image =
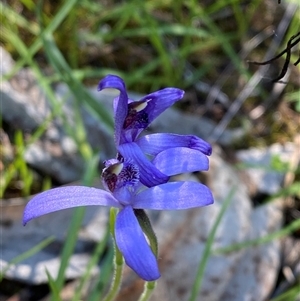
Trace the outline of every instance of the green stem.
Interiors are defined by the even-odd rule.
[[[149,300],[149,299],[152,294],[154,290],[156,285],[156,281],[152,281],[148,282],[145,282],[144,289],[144,290],[138,301],[145,301]]]
[[[113,238],[115,247],[114,262],[115,269],[113,281],[112,283],[109,291],[103,300],[104,301],[113,301],[115,298],[120,289],[122,277],[123,265],[124,262],[123,257],[116,244],[115,241],[114,231],[115,227],[115,222],[117,211],[117,209],[111,207],[110,212],[110,228],[111,234]]]

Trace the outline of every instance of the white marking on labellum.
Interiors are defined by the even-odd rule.
[[[143,110],[147,107],[148,103],[148,101],[144,101],[146,102],[143,102],[139,104],[138,105],[133,107],[133,109],[137,112],[139,112]]]
[[[111,167],[110,172],[116,175],[119,175],[121,172],[123,168],[124,164],[123,163],[119,163],[117,164],[116,164],[112,166]]]

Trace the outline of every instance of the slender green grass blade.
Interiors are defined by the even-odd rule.
[[[201,38],[209,38],[209,32],[205,30],[200,29],[186,26],[179,24],[174,23],[170,25],[162,25],[156,28],[155,34],[162,37],[167,35],[172,36],[187,36]],[[139,37],[149,37],[150,34],[153,34],[153,27],[149,29],[148,25],[144,25],[137,28],[124,29],[122,32],[122,37],[126,38]],[[108,43],[116,37],[116,32],[109,32],[104,34],[103,33],[99,34],[97,33],[95,34],[89,33],[83,38],[87,41],[91,42],[103,39]]]
[[[47,269],[45,269],[47,275],[48,281],[48,283],[50,287],[50,289],[52,293],[52,297],[54,301],[63,301],[60,296],[60,290],[55,281],[52,277]]]
[[[113,263],[114,253],[113,248],[108,249],[108,253],[103,260],[103,262],[101,266],[101,271],[97,282],[96,283],[94,288],[90,294],[88,298],[88,301],[97,301],[101,300],[104,290],[107,286],[109,282],[112,278],[113,267]]]
[[[217,217],[209,234],[204,250],[202,258],[199,264],[198,269],[195,280],[189,300],[190,301],[196,301],[198,297],[198,295],[200,291],[203,278],[206,265],[210,256],[212,255],[211,251],[214,240],[215,235],[217,231],[219,225],[225,212],[229,205],[232,199],[236,189],[234,187],[229,193],[223,203],[220,211]]]
[[[59,292],[61,290],[64,284],[65,278],[65,273],[69,263],[69,261],[73,253],[77,240],[78,235],[85,212],[85,207],[75,208],[72,218],[68,231],[66,238],[61,255],[61,259],[60,266],[57,278],[55,282],[56,286]]]
[[[92,268],[96,265],[99,260],[100,257],[103,253],[107,244],[109,237],[110,233],[108,228],[106,234],[102,241],[99,241],[87,266],[84,274],[81,278],[79,285],[76,290],[74,297],[73,296],[72,301],[80,301],[81,293],[82,290],[85,284],[90,280]]]
[[[300,279],[298,279],[296,285],[292,287],[280,295],[276,297],[271,299],[270,301],[299,301],[300,295]]]
[[[12,163],[7,166],[4,173],[1,174],[1,178],[0,193],[0,198],[3,198],[4,194],[6,190],[9,185],[9,184],[14,178],[17,174],[17,170],[16,166],[13,161]]]
[[[25,150],[25,144],[23,136],[23,133],[19,130],[17,130],[15,134],[16,155],[15,156],[15,165],[17,168],[21,183],[22,182],[23,187],[21,192],[23,197],[29,196],[31,191],[31,187],[33,182],[33,175],[31,171],[28,167],[25,161],[24,162],[23,154]]]
[[[35,3],[31,0],[21,0],[21,1],[29,10],[33,10],[35,6]]]
[[[60,25],[68,15],[72,9],[79,1],[77,0],[67,0],[62,2],[62,6],[61,7],[51,21],[44,31],[44,34],[49,34],[54,32]],[[20,60],[17,62],[12,71],[9,75],[5,77],[10,78],[24,66],[30,57],[31,60],[32,58],[43,45],[42,37],[39,35],[29,48],[28,51],[28,57],[24,57]]]
[[[2,2],[0,2],[0,14],[3,21],[3,26],[5,26],[5,22],[4,21],[5,19],[12,24],[18,25],[22,28],[27,30],[31,33],[35,35],[39,35],[40,31],[38,24],[34,22],[29,21],[20,14],[13,10],[11,7],[7,5]]]
[[[295,231],[296,231],[300,229],[300,219],[299,219],[292,222],[288,225],[284,227],[284,228],[265,236],[259,238],[254,240],[246,241],[241,243],[235,244],[225,248],[221,248],[214,251],[214,254],[224,254],[234,252],[242,249],[267,243],[273,241],[273,240],[281,238],[291,234]]]
[[[173,70],[171,62],[172,56],[171,58],[170,52],[167,48],[167,46],[165,43],[165,39],[158,32],[159,26],[158,24],[152,16],[144,10],[143,9],[143,13],[140,19],[140,21],[143,25],[145,28],[149,28],[150,30],[149,35],[149,39],[162,61],[163,67],[162,69],[164,74],[169,78],[173,76],[174,76]]]
[[[46,247],[55,240],[55,237],[54,236],[50,236],[39,243],[32,248],[11,260],[7,266],[0,272],[0,282],[1,282],[5,274],[11,266],[17,264],[34,255],[39,252]]]
[[[41,86],[43,90],[48,98],[52,106],[52,116],[61,116],[62,112],[61,108],[63,104],[58,102],[49,82],[42,72],[37,64],[32,58],[30,54],[28,49],[19,36],[9,29],[3,28],[1,33],[4,38],[10,42],[24,59],[30,66],[38,82]],[[50,123],[53,118],[49,117],[48,122]],[[48,123],[45,123],[45,129]]]
[[[42,35],[46,53],[50,63],[56,70],[60,74],[62,78],[68,85],[78,102],[86,105],[90,112],[98,119],[103,121],[109,129],[113,130],[113,120],[111,116],[103,106],[89,94],[83,86],[72,74],[72,69],[68,65],[58,48],[53,39],[51,35]]]

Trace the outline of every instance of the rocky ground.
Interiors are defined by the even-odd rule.
[[[274,168],[274,159],[281,166],[289,166],[291,171],[299,167],[300,153],[300,138],[296,135],[291,139],[261,147],[251,147],[250,134],[247,128],[224,129],[215,142],[211,139],[218,125],[217,120],[219,104],[211,111],[213,115],[199,118],[198,111],[192,109],[197,106],[191,96],[193,91],[188,91],[180,109],[170,108],[151,125],[149,132],[170,132],[197,135],[213,143],[213,154],[210,159],[210,170],[202,174],[182,175],[178,178],[205,182],[211,189],[215,198],[215,204],[209,207],[177,212],[150,212],[159,243],[159,260],[162,276],[151,300],[180,301],[187,300],[209,233],[225,199],[233,189],[234,193],[230,204],[222,219],[213,244],[214,251],[237,243],[262,237],[281,229],[286,223],[299,218],[299,199],[280,195],[270,202],[264,202],[295,181],[295,173],[282,169]],[[212,253],[207,265],[199,299],[207,301],[222,300],[234,301],[249,300],[262,301],[277,295],[298,281],[300,276],[299,230],[292,235],[279,239],[274,239],[266,243],[227,253]],[[59,252],[66,233],[60,229],[67,229],[72,212],[68,210],[42,217],[23,227],[21,223],[22,210],[28,199],[17,196],[12,189],[1,202],[1,251],[0,264],[2,271],[11,260],[50,235],[55,235],[55,241],[42,251],[27,259],[11,266],[5,273],[4,279],[0,284],[0,300],[14,301],[49,300],[45,266],[53,276],[57,273],[59,265]],[[51,106],[36,82],[31,70],[23,69],[9,81],[4,81],[1,86],[2,116],[4,123],[1,131],[2,169],[14,154],[14,147],[9,136],[11,129],[20,128],[30,136],[31,131],[42,125],[51,112]],[[37,182],[45,175],[50,176],[57,185],[73,183],[81,178],[84,165],[74,141],[65,131],[59,118],[55,118],[41,137],[27,147],[24,154],[25,161],[35,171]],[[106,232],[108,213],[104,208],[88,209],[76,249],[67,270],[68,282],[63,293],[63,300],[70,300],[77,282],[77,278],[82,275],[96,242],[102,239]],[[94,149],[101,148],[101,159],[114,156],[115,151],[111,133],[84,108],[81,112],[89,135],[88,139]],[[124,286],[118,300],[135,301],[144,284],[130,270],[125,269]],[[72,126],[73,120],[73,100],[66,85],[61,84],[55,87],[57,99],[68,99],[61,107]],[[88,87],[89,92],[111,112],[111,103],[114,93],[98,93],[95,87]],[[14,62],[5,50],[1,48],[3,61],[2,74],[8,73],[13,67]],[[96,278],[101,269],[100,263],[93,271]],[[139,99],[140,95],[132,92],[131,98]],[[96,181],[95,186],[101,186],[100,181]],[[85,287],[87,294],[91,287]],[[249,147],[242,148],[243,143]]]

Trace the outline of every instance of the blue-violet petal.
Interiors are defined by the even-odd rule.
[[[211,155],[212,151],[211,145],[207,142],[194,135],[183,135],[167,133],[156,133],[140,137],[136,142],[145,153],[154,156],[160,152],[170,148],[177,147],[185,147],[201,151],[204,155]]]
[[[167,183],[150,188],[142,191],[135,196],[133,200],[133,207],[137,209],[169,210],[177,210],[186,209],[210,205],[214,202],[212,194],[209,188],[206,186],[197,182],[186,181],[184,182],[173,182]]]
[[[143,111],[147,114],[148,125],[157,117],[168,108],[183,97],[184,93],[184,91],[176,88],[166,88],[152,93],[144,97],[139,101],[141,102],[146,100],[148,104]]]
[[[133,270],[143,279],[147,281],[153,281],[159,278],[160,275],[156,258],[146,240],[131,206],[127,206],[118,213],[116,218],[115,233],[116,243],[121,253],[123,254],[126,264]]]
[[[209,166],[209,161],[206,155],[205,156],[202,152],[184,147],[174,147],[176,148],[171,148],[161,152],[154,158],[152,162],[160,171],[166,175],[171,176],[183,173],[200,171],[204,170],[208,170]]]
[[[124,158],[132,160],[139,168],[140,176],[140,182],[146,186],[151,187],[159,184],[166,183],[169,179],[169,177],[158,170],[146,157],[138,146],[133,142],[131,143],[127,143],[121,144],[118,148],[119,151]]]
[[[122,207],[116,199],[110,193],[103,190],[98,189],[89,187],[81,186],[67,186],[65,187],[61,187],[48,190],[37,195],[30,200],[24,209],[23,222],[24,226],[30,220],[41,216],[50,213],[64,209],[82,206],[97,205],[116,207],[120,208]]]
[[[119,145],[123,126],[125,120],[128,112],[128,96],[126,91],[126,87],[124,81],[119,77],[115,75],[108,75],[105,77],[99,82],[98,87],[98,91],[100,91],[106,88],[114,88],[119,90],[120,92],[120,96],[115,99],[114,103],[114,107],[115,131],[115,141],[116,145]]]

